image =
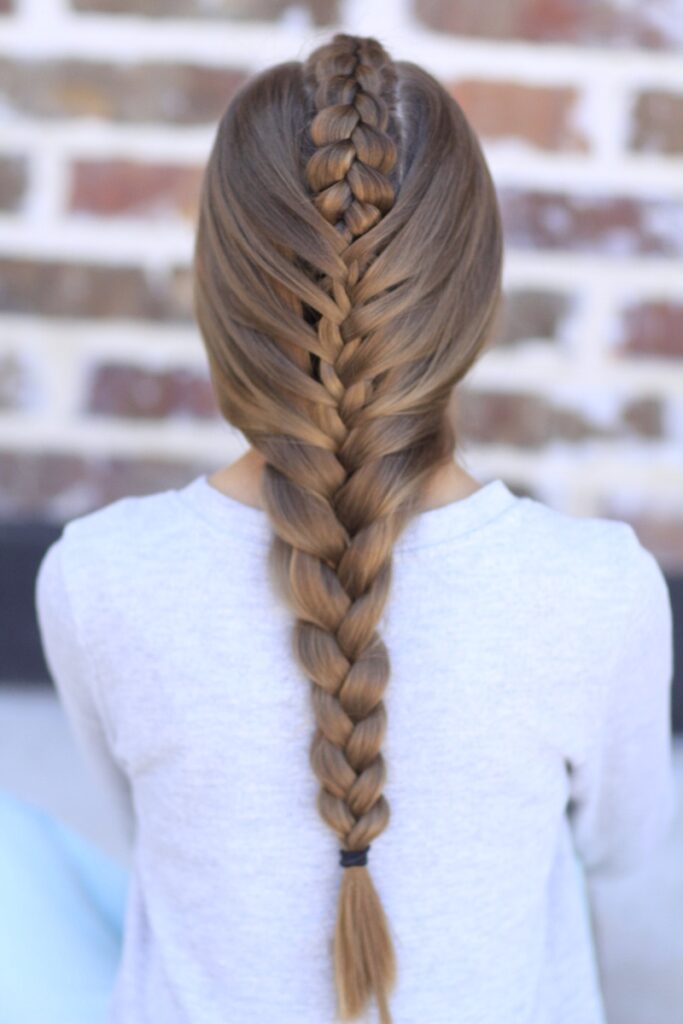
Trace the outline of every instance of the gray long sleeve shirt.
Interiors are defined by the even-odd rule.
[[[395,1024],[602,1024],[604,1017],[583,879],[613,876],[643,862],[669,831],[676,807],[671,747],[672,616],[668,588],[658,564],[623,521],[570,516],[514,493],[498,478],[463,500],[421,514],[411,522],[395,548],[392,588],[380,628],[391,658],[385,746],[390,826],[372,844],[368,864],[389,919],[397,956],[398,981],[391,1000]],[[200,476],[178,489],[122,499],[71,521],[43,559],[35,586],[38,618],[49,668],[83,754],[100,781],[102,797],[130,836],[131,876],[123,952],[107,1024],[333,1024],[335,1003],[330,950],[340,878],[339,843],[315,809],[318,784],[308,761],[314,723],[309,687],[291,656],[291,616],[272,593],[265,559],[271,532],[265,512],[226,497]]]

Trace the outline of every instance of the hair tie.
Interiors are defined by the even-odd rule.
[[[367,854],[370,848],[369,844],[368,846],[360,850],[340,850],[341,854],[340,863],[342,867],[364,866],[367,862]]]

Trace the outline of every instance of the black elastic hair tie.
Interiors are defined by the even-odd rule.
[[[367,855],[370,847],[369,845],[361,850],[340,850],[341,855],[340,862],[342,867],[364,866],[367,862]]]

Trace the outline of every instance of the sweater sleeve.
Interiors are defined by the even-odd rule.
[[[588,879],[608,877],[639,867],[668,835],[678,809],[672,753],[671,694],[673,675],[673,618],[667,582],[654,556],[641,545],[634,530],[628,526],[628,552],[625,562],[624,586],[628,588],[630,613],[619,634],[616,659],[612,659],[602,708],[598,710],[597,740],[584,764],[572,765],[569,815],[576,849],[582,861]]]
[[[35,603],[40,637],[48,668],[77,747],[100,790],[108,812],[113,816],[125,842],[130,845],[133,836],[134,814],[128,778],[114,756],[108,742],[106,725],[97,698],[95,677],[81,623],[77,621],[72,596],[68,587],[65,560],[65,539],[63,535],[49,547],[40,564],[35,583]]]

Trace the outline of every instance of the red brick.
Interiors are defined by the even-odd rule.
[[[85,117],[124,122],[166,122],[182,124],[213,123],[222,115],[229,101],[246,77],[245,73],[237,70],[168,63],[112,64],[74,60],[6,60],[0,60],[0,96],[6,110],[48,118],[74,118]]]
[[[5,259],[0,261],[0,307],[8,312],[38,314],[51,316],[143,319],[169,321],[188,321],[193,319],[191,300],[191,274],[187,267],[179,267],[159,276],[148,276],[141,268],[121,266],[98,266],[85,263],[49,262]]]
[[[552,441],[580,441],[590,438],[614,436],[614,430],[607,430],[589,421],[579,412],[566,408],[553,405],[540,396],[531,392],[525,393],[508,393],[462,388],[456,407],[456,421],[459,425],[461,435],[471,442],[503,444],[525,448],[539,448]]]
[[[681,42],[679,0],[653,0],[624,4],[622,0],[508,0],[457,0],[415,0],[415,12],[431,29],[459,35],[498,39],[518,39],[546,43],[571,43],[612,47],[677,48]]]
[[[617,256],[638,255],[683,256],[683,234],[677,229],[683,215],[683,201],[671,199],[621,197],[569,194],[554,192],[527,191],[511,188],[498,188],[507,244],[520,249],[543,249],[598,253]]]
[[[639,303],[626,308],[622,313],[621,324],[621,334],[622,340],[617,349],[621,353],[638,356],[652,356],[675,359],[683,359],[683,304],[663,301]]]
[[[538,290],[516,289],[505,291],[503,295],[503,306],[498,328],[495,335],[495,345],[509,345],[530,339],[545,339],[553,341],[558,339],[563,325],[564,318],[570,310],[571,298],[567,294]]]
[[[133,14],[137,16],[160,17],[181,17],[221,19],[277,20],[292,6],[292,0],[221,0],[209,4],[198,0],[72,0],[72,6],[78,11]],[[300,2],[295,6],[307,9],[314,24],[319,25],[331,24],[338,20],[338,0],[308,0],[308,2]]]
[[[663,91],[649,91],[639,94],[633,107],[629,144],[632,149],[647,152],[655,152],[673,154],[683,153],[683,93],[670,93]]]
[[[621,421],[626,434],[633,434],[645,438],[658,438],[663,436],[663,404],[661,398],[649,397],[643,397],[628,401],[621,410]]]
[[[108,363],[93,368],[85,403],[86,410],[91,413],[133,419],[154,418],[219,419],[219,413],[213,395],[208,372],[202,374],[183,368],[155,370],[136,365]]]
[[[72,210],[94,213],[100,216],[139,216],[164,219],[176,215],[194,222],[196,218],[203,167],[139,163],[125,160],[112,161],[80,161],[73,164],[69,205]]]
[[[135,459],[115,456],[83,455],[64,452],[45,453],[25,451],[0,450],[0,520],[30,519],[60,522],[95,509],[127,495],[142,495],[182,486],[200,473],[212,471],[219,466],[196,463],[148,458]]]
[[[505,444],[525,448],[538,448],[555,441],[578,442],[594,439],[616,439],[628,436],[646,439],[660,437],[662,433],[662,412],[660,399],[648,396],[625,403],[619,420],[607,425],[593,421],[578,410],[555,404],[536,393],[508,393],[464,387],[456,404],[456,415],[462,436],[475,443]]]
[[[582,131],[572,125],[573,110],[578,97],[577,90],[567,87],[543,87],[523,85],[513,81],[485,81],[478,79],[462,79],[447,87],[460,105],[478,135],[485,139],[516,138],[544,150],[587,151],[589,143]]]
[[[27,160],[23,157],[1,156],[0,161],[0,209],[7,211],[19,209],[25,193],[27,184],[28,167]]]

